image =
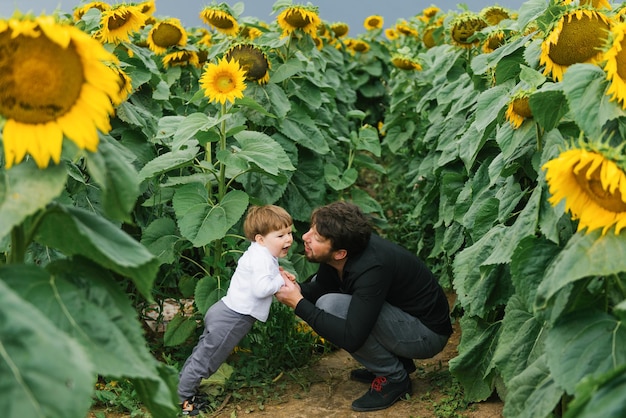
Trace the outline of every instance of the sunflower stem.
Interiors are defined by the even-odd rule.
[[[537,140],[537,150],[541,152],[542,150],[542,132],[540,127],[538,123],[535,123],[536,134]]]
[[[7,258],[7,264],[16,264],[23,263],[25,258],[26,246],[26,235],[24,229],[24,225],[22,224],[13,228],[11,232],[11,248],[9,254]]]
[[[220,130],[220,134],[219,151],[222,151],[226,149],[226,120],[222,117],[227,113],[226,104],[227,103],[223,102],[221,108],[221,114],[222,118]],[[218,191],[218,200],[220,203],[225,194],[225,172],[226,168],[224,163],[219,162],[219,166]]]

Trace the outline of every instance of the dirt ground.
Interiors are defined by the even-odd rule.
[[[451,388],[448,370],[448,361],[456,356],[460,335],[459,325],[455,323],[453,335],[444,351],[430,360],[414,360],[418,370],[411,374],[413,393],[410,399],[399,401],[386,410],[370,412],[356,412],[351,409],[352,401],[363,395],[368,389],[368,385],[350,380],[348,375],[352,369],[360,367],[347,352],[341,350],[330,353],[311,366],[308,385],[287,382],[287,389],[275,399],[267,400],[262,406],[247,402],[241,403],[227,402],[216,413],[204,415],[213,418],[230,418],[248,416],[282,418],[380,418],[395,417],[418,418],[443,417],[494,418],[502,417],[503,404],[498,398],[455,409],[455,403],[449,401]],[[444,410],[438,413],[434,405],[440,405]],[[441,382],[449,384],[442,387]]]

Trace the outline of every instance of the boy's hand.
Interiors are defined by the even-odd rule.
[[[296,276],[289,272],[285,270],[281,267],[279,267],[279,271],[280,271],[282,277],[286,280],[288,280],[292,282],[292,283],[296,283]]]

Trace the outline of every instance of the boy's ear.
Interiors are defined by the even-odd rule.
[[[264,240],[264,239],[263,235],[259,234],[256,234],[254,238],[255,242],[262,244]]]

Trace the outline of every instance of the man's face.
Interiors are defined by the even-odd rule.
[[[317,232],[315,225],[312,225],[310,229],[302,237],[304,243],[305,255],[308,261],[318,263],[327,263],[333,260],[332,256],[334,251],[331,248],[331,240],[322,236]]]

